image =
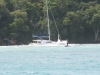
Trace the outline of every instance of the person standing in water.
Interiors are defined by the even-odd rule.
[[[66,46],[65,47],[69,46],[68,45],[68,40],[66,40]]]

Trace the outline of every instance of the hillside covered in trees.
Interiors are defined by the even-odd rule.
[[[71,42],[86,42],[94,41],[99,41],[100,37],[100,0],[48,0],[49,4],[49,10],[50,11],[51,8],[54,15],[59,31],[62,39],[68,39],[70,43]],[[4,44],[8,41],[5,40],[11,40],[12,38],[16,40],[17,42],[17,44],[26,44],[32,41],[32,34],[41,33],[46,33],[46,0],[0,0],[0,45],[6,45]],[[52,40],[56,40],[57,38],[57,32],[56,27],[54,24],[53,18],[51,16],[50,12],[49,12],[50,17],[51,38]]]

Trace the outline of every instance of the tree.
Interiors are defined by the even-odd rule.
[[[87,21],[86,21],[89,25],[89,26],[93,28],[95,35],[95,40],[99,39],[98,38],[99,31],[100,27],[100,21],[99,23],[100,18],[99,14],[100,16],[100,10],[99,12],[100,8],[100,5],[97,4],[96,6],[91,6],[87,9],[86,9],[85,13],[86,11],[85,18]]]
[[[75,42],[75,40],[83,40],[82,36],[83,38],[84,36],[83,37],[84,29],[83,18],[82,20],[83,16],[81,11],[76,11],[78,12],[68,12],[66,15],[66,16],[63,21],[63,24],[66,25],[68,32],[70,37],[68,38],[72,38]]]
[[[8,27],[7,29],[9,22],[9,17],[10,13],[8,9],[6,7],[6,2],[5,4],[4,0],[0,0],[0,38],[4,38],[7,37],[8,33],[7,34],[8,31]]]
[[[100,10],[99,13],[93,15],[91,22],[90,20],[90,25],[93,27],[95,35],[95,40],[98,40],[98,38],[100,30]]]

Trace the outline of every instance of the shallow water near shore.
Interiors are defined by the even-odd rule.
[[[73,45],[69,47],[36,47],[24,45],[22,46],[0,46],[0,75],[100,75],[100,44],[83,44],[79,45]]]

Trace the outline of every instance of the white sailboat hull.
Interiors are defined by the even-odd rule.
[[[36,42],[34,43],[30,43],[29,46],[66,46],[67,45],[66,41],[61,41],[53,42],[55,41],[48,42],[48,39],[47,41],[45,40],[39,40],[41,41],[37,40],[37,44]],[[35,39],[35,41],[36,41],[36,40]]]

